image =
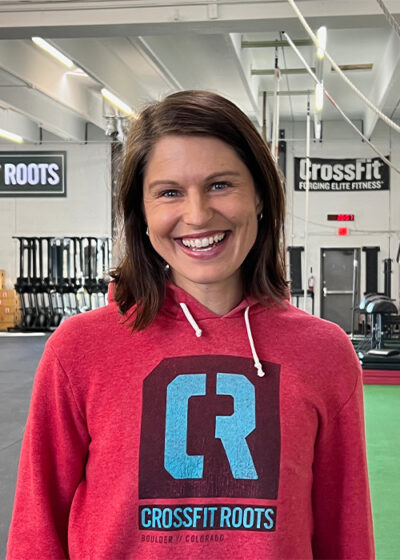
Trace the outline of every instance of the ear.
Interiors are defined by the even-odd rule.
[[[259,215],[261,211],[262,212],[264,205],[263,201],[257,192],[256,197],[256,211],[257,215]]]

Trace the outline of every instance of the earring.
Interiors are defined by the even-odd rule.
[[[258,216],[258,221],[260,222],[261,221],[263,217],[263,213],[261,212]]]
[[[164,268],[166,269],[164,270],[169,270],[170,269],[170,265],[167,263],[166,263]]]
[[[147,226],[146,231],[146,235],[149,236],[149,230]]]

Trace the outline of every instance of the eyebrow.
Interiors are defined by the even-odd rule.
[[[241,174],[236,171],[227,170],[225,171],[221,171],[213,173],[205,177],[204,182],[207,182],[211,180],[216,179],[220,177],[233,176],[240,176]],[[180,184],[176,181],[165,179],[167,180],[155,180],[149,184],[149,190],[160,185],[172,185],[176,186]]]

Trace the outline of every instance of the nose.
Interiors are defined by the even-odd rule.
[[[206,193],[201,193],[197,191],[193,192],[188,192],[186,197],[183,216],[185,223],[192,226],[201,227],[205,226],[211,219],[213,212],[211,204],[207,197]]]

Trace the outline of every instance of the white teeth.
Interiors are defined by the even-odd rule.
[[[201,238],[193,239],[186,239],[182,238],[182,242],[184,246],[196,249],[201,249],[210,248],[210,246],[221,241],[225,238],[226,233],[218,233],[213,236]]]

